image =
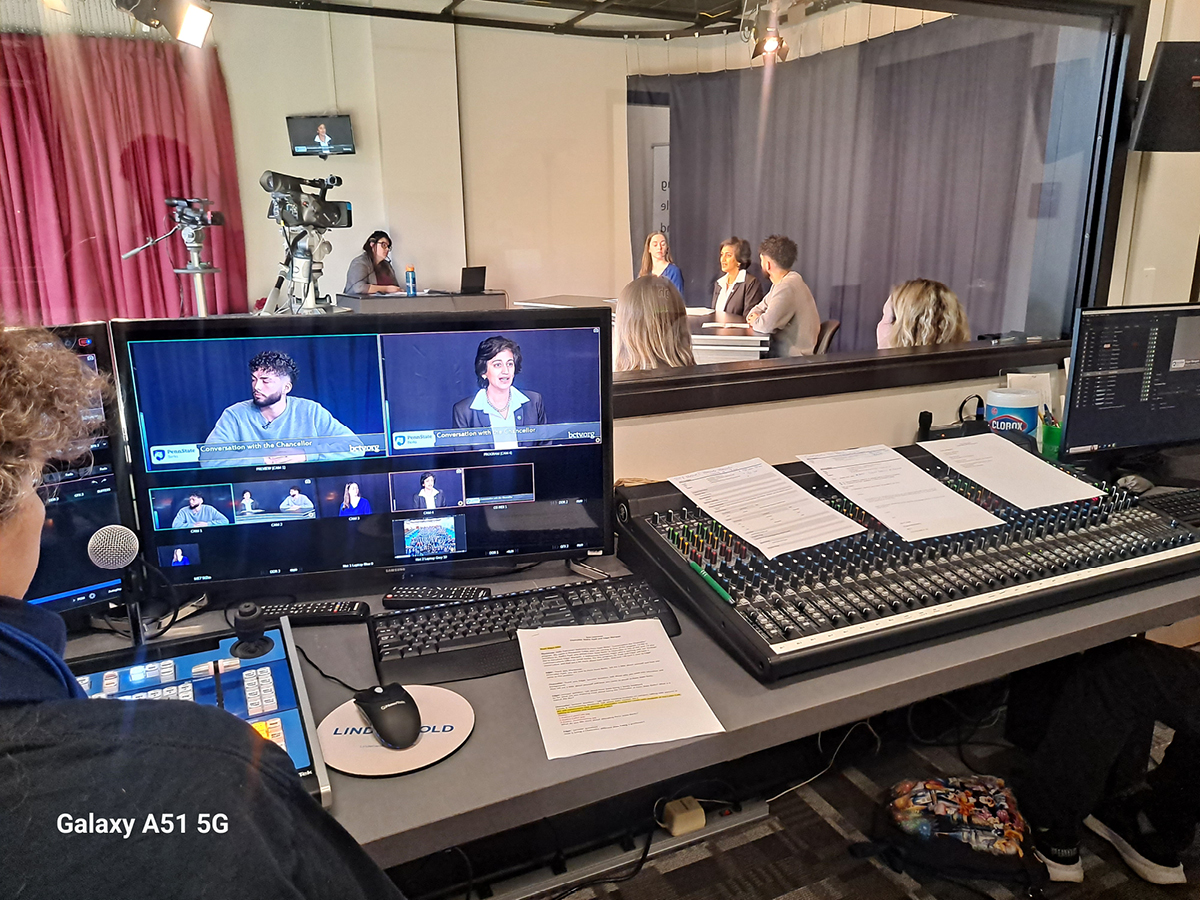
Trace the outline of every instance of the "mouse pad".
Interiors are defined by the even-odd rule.
[[[416,743],[404,750],[389,749],[381,744],[353,701],[349,700],[332,711],[318,726],[318,736],[325,762],[328,767],[350,775],[379,777],[403,774],[433,765],[455,752],[469,737],[475,724],[475,715],[469,702],[459,694],[444,688],[424,685],[405,685],[421,712],[421,733]]]

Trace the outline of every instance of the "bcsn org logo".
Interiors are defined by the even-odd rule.
[[[332,734],[336,736],[369,735],[374,733],[370,726],[356,726],[352,727],[340,727],[334,728]],[[450,724],[443,725],[422,725],[420,731],[422,734],[427,733],[448,733],[454,731],[454,726]]]

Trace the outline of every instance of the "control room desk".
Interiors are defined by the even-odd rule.
[[[337,294],[337,304],[357,313],[364,313],[490,311],[507,308],[507,294],[503,291],[486,291],[478,294],[464,294],[456,292],[440,292],[420,293],[411,297],[403,293],[358,295],[341,293]]]
[[[668,744],[644,746],[547,761],[522,672],[516,672],[449,685],[472,702],[477,718],[474,734],[456,754],[429,769],[390,779],[359,779],[330,771],[334,815],[383,867],[392,866],[449,847],[580,807],[672,777],[778,745],[922,699],[1200,614],[1200,575],[1193,575],[955,636],[763,686],[747,673],[684,613],[679,616],[683,631],[673,644],[727,732]],[[321,667],[356,685],[374,684],[365,625],[297,629],[297,640]],[[305,668],[305,676],[318,719],[347,698],[347,692]],[[562,570],[551,563],[540,568]]]

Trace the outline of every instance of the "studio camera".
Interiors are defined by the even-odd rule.
[[[212,226],[222,226],[226,223],[222,212],[207,210],[213,201],[203,198],[174,198],[168,197],[165,202],[172,212],[176,223],[181,226],[203,227]]]
[[[333,201],[325,199],[328,189],[342,185],[342,178],[333,174],[323,179],[306,179],[267,170],[260,179],[260,185],[272,196],[268,217],[277,221],[284,227],[347,228],[352,225],[351,204],[346,201]],[[319,193],[304,192],[303,187],[317,188]]]
[[[333,201],[326,199],[327,190],[342,185],[342,179],[334,174],[322,179],[306,179],[267,170],[260,179],[260,185],[270,194],[271,202],[268,216],[279,224],[285,247],[279,275],[260,312],[264,314],[307,314],[345,311],[331,298],[320,293],[319,280],[323,272],[323,260],[333,248],[323,235],[329,228],[348,228],[352,225],[351,204],[346,201]],[[316,193],[305,191],[305,187],[318,189]]]

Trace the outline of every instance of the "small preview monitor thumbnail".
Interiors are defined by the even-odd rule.
[[[175,567],[184,567],[198,565],[202,562],[199,544],[195,543],[173,543],[158,546],[157,551],[160,568]]]
[[[317,490],[320,513],[322,518],[356,517],[388,512],[390,507],[388,476],[384,474],[354,474],[337,477],[325,477],[317,479]]]
[[[231,484],[219,484],[188,487],[157,488],[150,491],[154,530],[203,528],[230,525],[234,522],[233,493]]]
[[[514,465],[473,467],[463,469],[464,496],[466,506],[535,501],[534,476],[534,464],[527,463]]]
[[[465,528],[465,515],[456,515],[405,519],[393,522],[397,558],[413,558],[417,559],[448,556],[466,551]]]
[[[464,506],[463,469],[430,469],[391,473],[392,511],[450,509]]]
[[[306,479],[239,482],[233,485],[234,513],[237,524],[286,521],[317,516],[317,486],[315,478]]]
[[[138,341],[130,344],[138,417],[148,471],[255,466],[350,460],[386,454],[376,338],[369,335],[323,335],[273,338],[218,338],[176,341]],[[189,381],[185,390],[181,385],[181,372],[203,372],[204,378]]]

